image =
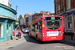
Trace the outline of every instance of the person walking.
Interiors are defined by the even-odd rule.
[[[20,28],[18,34],[19,34],[19,38],[21,41],[21,37],[22,33]]]
[[[17,39],[15,37],[15,31],[13,29],[13,40]]]

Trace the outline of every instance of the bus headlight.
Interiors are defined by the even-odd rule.
[[[43,32],[43,34],[44,34],[44,33]]]

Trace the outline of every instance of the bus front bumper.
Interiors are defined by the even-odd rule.
[[[65,37],[63,36],[55,36],[51,37],[46,37],[41,40],[43,41],[54,41],[65,40]]]

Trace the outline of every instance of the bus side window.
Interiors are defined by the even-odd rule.
[[[41,32],[42,28],[43,27],[39,26],[39,32]]]
[[[42,29],[40,25],[39,28],[40,31]]]
[[[38,29],[40,33],[42,29],[41,25],[42,25],[41,19],[38,23]]]
[[[35,31],[35,25],[33,23],[32,27],[32,31],[36,32]]]
[[[41,20],[37,23],[40,25],[41,25]]]
[[[38,32],[38,23],[36,23],[35,27],[35,31]]]

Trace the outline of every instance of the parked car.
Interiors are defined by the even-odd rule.
[[[27,28],[22,28],[22,31],[26,33],[30,32],[29,31],[29,29]]]

